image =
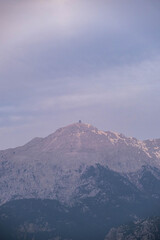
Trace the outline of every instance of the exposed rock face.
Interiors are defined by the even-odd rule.
[[[156,217],[152,218],[148,218],[144,220],[138,220],[140,221],[129,223],[131,224],[121,226],[116,229],[116,228],[111,229],[110,231],[105,238],[105,240],[138,240],[136,239],[145,240],[159,240],[160,238],[160,217]]]
[[[36,138],[25,145],[17,148],[0,151],[0,187],[1,191],[0,202],[2,204],[10,200],[27,198],[56,199],[61,202],[70,203],[76,198],[78,190],[83,183],[81,177],[90,166],[95,166],[98,164],[124,175],[138,187],[141,187],[136,174],[140,175],[142,166],[148,166],[158,169],[160,168],[160,140],[146,141],[140,141],[134,138],[128,138],[121,134],[110,132],[99,131],[98,129],[88,124],[76,123],[63,128],[59,129],[54,133],[45,138]],[[100,190],[96,187],[93,194],[95,194]],[[160,178],[159,173],[155,176],[156,180]]]
[[[112,228],[128,222],[149,216],[160,215],[160,198],[159,194],[160,186],[160,181],[157,180],[157,188],[152,190],[152,181],[155,177],[150,173],[149,177],[146,171],[140,176],[139,180],[142,186],[142,190],[137,189],[128,179],[120,174],[100,165],[96,165],[88,168],[81,176],[81,185],[76,189],[76,193],[74,197],[74,204],[71,205],[62,203],[58,200],[38,199],[26,199],[10,201],[0,207],[0,239],[7,240],[28,240],[32,239],[37,240],[42,240],[57,239],[64,240],[68,239],[77,240],[86,240],[90,239],[95,240],[104,240],[106,233]],[[145,187],[145,181],[146,177],[151,184],[148,184],[148,190],[143,191],[143,186]],[[112,238],[115,240],[118,238]]]

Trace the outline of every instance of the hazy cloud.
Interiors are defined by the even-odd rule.
[[[160,17],[159,13],[160,5],[158,0],[151,1],[147,0],[121,0],[102,0],[98,1],[90,0],[36,0],[20,1],[7,0],[0,2],[0,101],[0,148],[15,146],[26,141],[35,136],[47,135],[56,128],[81,119],[106,130],[114,130],[141,138],[158,137],[158,132],[160,116],[159,112],[160,102],[159,95],[160,83],[159,79],[160,73],[160,31],[159,27]]]

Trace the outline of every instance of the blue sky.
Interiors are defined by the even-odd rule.
[[[80,119],[84,122],[89,123],[103,130],[110,130],[124,133],[128,136],[132,136],[143,139],[160,137],[159,125],[160,119],[160,28],[160,0],[91,0],[20,0],[0,0],[0,131],[0,150],[24,144],[35,136],[43,137],[53,132],[60,127],[76,122]]]

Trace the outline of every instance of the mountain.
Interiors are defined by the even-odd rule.
[[[59,129],[45,138],[35,138],[23,146],[6,150],[0,151],[0,187],[1,191],[0,200],[0,227],[0,231],[4,234],[9,233],[8,239],[27,239],[42,240],[61,239],[88,240],[93,239],[97,240],[104,239],[108,231],[112,228],[131,221],[150,216],[155,216],[160,213],[160,139],[141,141],[131,137],[126,137],[122,134],[108,131],[101,131],[89,124],[75,123]],[[3,229],[7,229],[10,225],[10,231],[3,231]]]

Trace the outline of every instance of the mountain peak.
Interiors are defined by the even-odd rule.
[[[70,137],[77,136],[79,137],[82,134],[94,131],[98,131],[99,130],[95,127],[87,123],[77,122],[78,123],[73,123],[64,127],[57,129],[55,132],[48,136],[49,137],[55,137],[66,136]]]
[[[98,129],[90,124],[86,123],[82,123],[81,120],[79,122],[73,123],[62,128],[60,129],[66,129],[73,130],[71,129],[76,130],[90,130],[97,129],[98,131]]]
[[[66,162],[69,166],[69,168],[77,167],[77,165],[93,165],[97,163],[108,166],[112,170],[120,172],[131,172],[140,169],[142,165],[146,165],[147,164],[151,165],[160,166],[160,149],[159,142],[152,142],[154,141],[146,142],[140,141],[136,139],[131,137],[127,137],[122,134],[110,131],[103,131],[98,129],[90,124],[79,122],[70,124],[70,125],[60,128],[53,133],[48,136],[44,138],[36,138],[31,141],[25,145],[16,149],[12,149],[9,151],[5,151],[7,154],[6,158],[13,158],[17,159],[18,154],[25,156],[28,160],[28,156],[32,155],[32,159],[35,158],[40,160],[43,155],[43,159],[50,159],[59,165],[61,163],[66,165]],[[12,155],[14,151],[16,154]]]

